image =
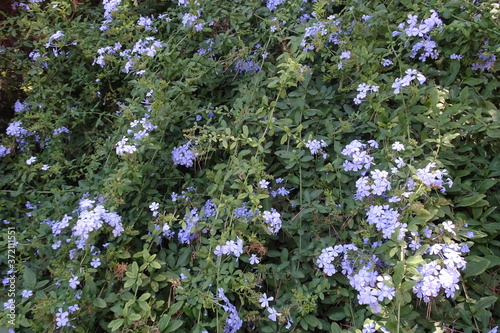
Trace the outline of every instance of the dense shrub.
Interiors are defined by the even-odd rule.
[[[3,306],[2,326],[21,332],[495,332],[499,321],[498,296],[500,172],[499,67],[496,57],[500,49],[500,8],[497,1],[336,1],[270,0],[266,1],[126,0],[83,1],[24,0],[2,14],[0,57],[5,65],[0,81],[6,109],[0,146],[2,241]]]

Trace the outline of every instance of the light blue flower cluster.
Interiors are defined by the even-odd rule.
[[[449,177],[445,179],[442,178],[448,175],[447,170],[436,170],[436,163],[429,163],[426,167],[417,170],[417,175],[418,179],[422,181],[426,186],[431,188],[438,189],[443,193],[447,190],[444,187],[445,183],[449,187],[453,186],[453,181]]]
[[[399,242],[404,239],[407,228],[407,224],[399,222],[400,215],[397,210],[389,207],[389,205],[371,205],[367,213],[366,218],[368,224],[375,226],[376,230],[382,233],[383,237],[387,239],[391,239],[392,234],[399,229],[399,232],[397,238]]]
[[[353,101],[357,105],[361,104],[366,97],[369,92],[375,93],[379,91],[379,86],[373,85],[369,85],[365,83],[362,83],[358,85],[357,89],[358,93],[356,97],[355,97]]]
[[[67,127],[63,126],[55,129],[54,128],[53,135],[54,136],[56,136],[62,133],[69,133],[69,129]]]
[[[229,240],[223,245],[217,245],[214,251],[214,254],[218,256],[233,254],[238,259],[243,252],[243,242],[238,236],[236,240],[237,241]]]
[[[272,207],[270,211],[264,211],[263,214],[264,221],[267,226],[268,230],[273,234],[277,234],[281,228],[282,224],[281,215],[273,208]]]
[[[308,140],[305,145],[310,151],[311,155],[322,154],[324,159],[328,156],[327,155],[323,149],[327,147],[327,143],[323,140],[318,140],[314,139],[312,140]]]
[[[443,23],[435,10],[430,10],[431,16],[419,22],[418,21],[418,15],[408,14],[408,20],[399,24],[397,29],[400,29],[393,32],[393,36],[399,35],[400,33],[404,33],[407,37],[417,36],[422,37],[430,33],[435,27],[440,27]]]
[[[130,123],[130,127],[127,131],[127,135],[133,135],[134,143],[129,143],[129,138],[123,136],[121,140],[117,142],[115,146],[117,155],[131,154],[137,151],[138,142],[148,136],[151,131],[157,129],[157,126],[152,124],[149,120],[150,116],[146,113],[141,120],[135,120]],[[148,92],[148,97],[151,97],[152,92]],[[149,104],[149,99],[150,98],[146,98],[147,104]],[[150,109],[149,105],[146,105],[146,109]]]
[[[383,58],[382,59],[380,63],[382,66],[387,67],[391,66],[395,63],[389,59]]]
[[[375,314],[381,311],[380,303],[386,299],[391,301],[395,294],[395,288],[389,275],[381,275],[377,270],[377,265],[380,260],[375,256],[364,255],[360,249],[353,244],[348,244],[344,245],[337,245],[333,247],[324,248],[316,261],[318,266],[326,276],[331,276],[338,272],[334,262],[337,261],[341,271],[348,279],[351,285],[358,293],[358,303],[368,305]]]
[[[95,200],[86,200],[87,205],[83,206],[86,208],[80,208],[80,212],[76,223],[72,229],[72,237],[76,238],[75,242],[77,249],[84,249],[91,232],[98,230],[106,223],[112,228],[112,232],[115,237],[118,237],[124,230],[121,221],[121,217],[116,213],[107,211],[101,203],[94,206]]]
[[[491,71],[495,68],[494,67],[496,60],[496,55],[493,53],[488,53],[487,51],[483,50],[477,53],[477,55],[479,59],[479,61],[472,64],[472,69],[476,71],[479,70],[484,70]]]
[[[425,62],[428,58],[437,59],[439,55],[439,51],[437,49],[437,43],[430,38],[430,32],[434,29],[442,26],[443,23],[435,10],[431,10],[431,16],[428,18],[418,22],[418,16],[411,14],[408,15],[408,19],[406,22],[402,22],[398,27],[399,31],[394,31],[393,36],[400,35],[398,34],[403,33],[408,37],[421,37],[420,41],[413,45],[410,57],[415,58],[420,52],[419,60]]]
[[[0,157],[5,157],[7,155],[11,153],[11,149],[4,146],[5,145],[0,145]]]
[[[132,49],[126,49],[120,53],[120,57],[121,56],[127,59],[127,61],[122,70],[125,74],[131,72],[135,68],[135,64],[139,61],[141,56],[146,55],[150,57],[154,57],[158,51],[159,48],[163,47],[162,43],[153,37],[146,37],[144,40],[140,39],[134,45]]]
[[[287,0],[267,0],[266,5],[266,6],[270,11],[274,11],[279,5],[286,1]]]
[[[19,99],[15,102],[14,107],[14,111],[17,113],[19,113],[23,111],[28,110],[30,109],[29,105],[27,101],[23,101],[22,103]]]
[[[103,0],[104,10],[105,10],[104,15],[105,20],[102,23],[100,29],[101,31],[105,31],[109,29],[109,25],[108,24],[112,22],[113,18],[112,13],[120,10],[118,6],[121,5],[121,0]]]
[[[234,218],[247,222],[252,218],[258,215],[258,212],[254,212],[249,208],[247,208],[247,203],[243,202],[240,206],[235,209],[233,213]]]
[[[278,312],[275,308],[270,306],[269,302],[274,300],[273,296],[268,297],[266,293],[263,293],[259,299],[260,306],[268,311],[268,318],[273,321],[277,321],[278,317],[282,316],[282,313]],[[285,328],[288,329],[290,328],[293,321],[291,317],[289,316],[287,320],[287,324]]]
[[[188,244],[189,244],[194,237],[192,233],[192,229],[196,227],[200,221],[200,217],[197,208],[192,208],[189,213],[185,214],[184,219],[184,221],[186,224],[185,228],[181,229],[178,234],[178,239],[181,243]]]
[[[217,205],[210,199],[208,199],[203,206],[203,212],[202,219],[204,220],[208,220],[209,218],[217,215]]]
[[[121,49],[122,48],[122,44],[118,42],[117,42],[112,46],[108,46],[101,48],[100,47],[97,51],[98,55],[96,59],[94,60],[93,64],[97,64],[101,66],[102,67],[104,67],[106,63],[105,60],[105,55],[109,55],[118,53]]]
[[[33,134],[26,129],[22,127],[22,122],[20,121],[12,121],[8,126],[6,130],[6,134],[15,138],[18,145],[18,149],[22,151],[24,151],[25,147],[29,144],[28,143],[25,139],[29,136]]]
[[[196,158],[199,154],[192,146],[191,140],[183,145],[176,147],[172,150],[172,158],[174,165],[181,165],[187,167],[192,167]]]
[[[328,34],[328,30],[323,22],[318,22],[313,25],[305,29],[304,37],[303,38],[300,45],[303,47],[303,52],[306,52],[311,51],[315,49],[314,40],[320,36],[324,36]]]
[[[243,326],[243,321],[239,318],[237,309],[229,300],[225,295],[223,288],[218,288],[218,301],[222,301],[223,304],[216,303],[221,306],[227,314],[226,321],[225,319],[226,324],[224,328],[224,333],[235,333]]]
[[[159,30],[153,26],[154,22],[154,17],[148,17],[140,16],[137,22],[137,25],[143,27],[145,31],[157,32]]]
[[[136,145],[127,143],[130,139],[124,136],[123,136],[121,140],[117,142],[115,146],[116,150],[116,154],[121,156],[125,154],[131,154],[137,151]]]
[[[235,62],[234,67],[234,71],[238,72],[239,73],[247,73],[245,72],[254,73],[260,71],[261,67],[254,60],[250,59],[247,59],[243,60],[239,59]]]
[[[412,51],[410,55],[410,57],[415,58],[421,49],[422,50],[424,51],[420,53],[420,55],[418,59],[424,62],[429,58],[436,59],[439,57],[439,53],[437,49],[437,44],[434,40],[433,42],[429,37],[427,37],[418,42],[412,47]]]
[[[426,303],[430,302],[432,297],[437,297],[441,290],[444,290],[446,297],[451,298],[455,296],[455,292],[459,289],[460,275],[459,270],[463,270],[466,266],[466,262],[462,255],[464,249],[460,249],[458,244],[453,244],[449,245],[445,244],[433,244],[426,252],[441,257],[417,268],[423,278],[417,282],[413,288],[413,292]]]
[[[209,39],[208,39],[203,42],[206,46],[203,48],[198,49],[197,53],[201,56],[201,55],[208,54],[210,58],[211,57],[213,57],[216,55],[212,52],[214,44],[214,40],[215,39],[211,38]]]
[[[394,88],[394,94],[396,94],[400,93],[403,87],[406,87],[410,85],[413,80],[418,80],[419,84],[423,84],[426,80],[425,76],[421,73],[414,69],[407,69],[405,72],[405,76],[401,78],[396,78],[395,82],[392,84],[392,88]]]
[[[368,170],[370,169],[371,165],[373,165],[373,157],[369,156],[370,148],[378,148],[378,143],[373,140],[368,141],[368,145],[363,143],[358,140],[354,140],[346,146],[342,151],[341,154],[352,159],[344,161],[343,166],[345,171],[358,171],[363,169]]]

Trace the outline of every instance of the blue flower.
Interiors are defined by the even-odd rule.
[[[70,286],[72,289],[76,289],[76,288],[80,283],[77,276],[72,275],[71,279],[68,281]]]
[[[274,234],[277,234],[281,228],[282,225],[281,216],[274,208],[271,208],[271,211],[264,211],[263,214],[264,222],[269,226],[267,226],[269,231]]]
[[[65,326],[69,326],[69,320],[68,318],[69,312],[61,310],[63,309],[61,308],[59,308],[57,313],[56,314],[56,328],[64,327]]]
[[[254,254],[253,253],[249,259],[250,264],[255,265],[253,264],[258,264],[260,263],[260,259]]]
[[[263,293],[259,299],[260,306],[263,308],[268,308],[269,306],[269,302],[274,300],[274,297],[267,297],[267,294],[265,293]]]
[[[93,258],[90,264],[92,267],[96,268],[100,266],[101,265],[101,261],[100,258]]]
[[[26,164],[29,165],[33,164],[34,162],[35,164],[36,158],[37,157],[31,156],[27,161],[26,159]]]
[[[268,318],[273,321],[276,321],[279,316],[281,316],[282,315],[273,308],[269,307],[267,309],[269,312]]]
[[[191,140],[183,145],[176,147],[172,150],[172,159],[174,164],[177,165],[182,165],[188,167],[192,167],[194,163],[194,161],[199,154],[196,150],[192,147]]]

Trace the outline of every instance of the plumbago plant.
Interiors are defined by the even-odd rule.
[[[0,209],[2,224],[2,330],[12,332],[496,332],[499,321],[499,257],[500,147],[498,66],[500,9],[497,1],[337,1],[269,0],[265,1],[123,0],[28,0],[13,1],[2,15],[0,38],[2,113],[0,147]]]

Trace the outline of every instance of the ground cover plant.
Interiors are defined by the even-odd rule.
[[[182,0],[21,0],[1,8],[0,49],[1,68],[0,198],[2,283],[1,332],[494,332],[499,324],[500,186],[499,96],[500,4],[496,1],[432,1]]]

